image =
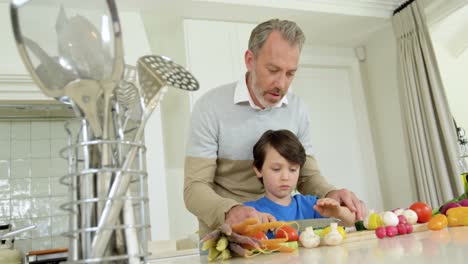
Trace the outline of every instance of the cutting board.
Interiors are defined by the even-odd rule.
[[[375,230],[366,230],[364,231],[355,231],[348,233],[346,239],[342,242],[345,243],[350,243],[367,240],[372,239],[378,239],[376,235],[375,234]],[[417,224],[413,225],[413,233],[420,232],[422,232],[428,230],[427,226],[427,222],[423,224]]]

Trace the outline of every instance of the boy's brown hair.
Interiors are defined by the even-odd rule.
[[[299,140],[291,131],[287,130],[268,130],[262,135],[253,148],[253,159],[254,157],[253,165],[259,170],[261,170],[264,163],[267,150],[268,147],[272,147],[283,157],[287,160],[292,163],[299,164],[301,168],[304,164],[306,159],[305,149]]]

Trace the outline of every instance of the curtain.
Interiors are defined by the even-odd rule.
[[[436,208],[446,201],[462,194],[462,183],[458,164],[459,154],[456,133],[433,49],[425,19],[424,11],[416,0],[392,16],[392,23],[397,42],[400,84],[400,90],[408,147],[411,159],[411,167],[418,199]]]

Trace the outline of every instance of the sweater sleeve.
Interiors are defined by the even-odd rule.
[[[184,175],[185,173],[184,190],[184,201],[188,210],[207,226],[212,230],[223,223],[225,219],[225,215],[233,206],[241,204],[240,203],[232,199],[222,197],[215,192],[213,188],[214,184],[214,178],[216,167],[216,159],[201,158],[193,157],[186,157],[185,162]]]
[[[233,199],[223,198],[214,191],[214,181],[217,165],[218,139],[218,123],[216,118],[216,114],[210,103],[199,100],[195,106],[192,115],[191,126],[186,155],[184,169],[184,201],[188,210],[207,226],[212,229],[223,223],[225,219],[225,215],[231,207],[240,204]]]

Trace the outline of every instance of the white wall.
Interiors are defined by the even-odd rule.
[[[397,69],[396,44],[392,29],[389,25],[371,35],[365,44],[367,52],[367,60],[361,64],[363,75],[363,79],[366,80],[366,93],[369,106],[371,125],[373,128],[373,137],[384,205],[384,209],[408,206],[415,200],[414,190],[410,170],[410,159],[407,153],[404,135],[404,128],[400,103]]]
[[[167,190],[166,196],[168,215],[168,220],[167,231],[170,239],[178,239],[187,237],[188,234],[193,234],[198,228],[198,221],[185,207],[183,200],[183,185],[184,179],[183,170],[185,154],[185,147],[188,133],[190,116],[189,94],[185,91],[174,89],[170,89],[165,95],[164,99],[161,103],[162,125],[162,134],[164,141],[164,150],[166,174],[164,185]],[[185,66],[186,59],[184,42],[183,19],[179,16],[165,16],[161,20],[161,14],[153,10],[149,12],[142,12],[143,19],[147,36],[151,47],[151,53],[168,56],[177,63]],[[158,217],[159,212],[150,212]],[[153,236],[153,240],[162,238]],[[155,186],[150,186],[150,190]]]

